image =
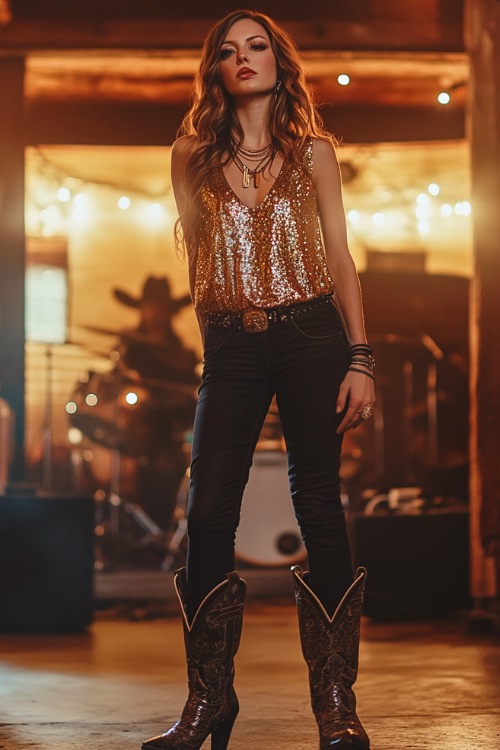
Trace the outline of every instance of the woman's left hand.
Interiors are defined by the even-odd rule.
[[[375,399],[374,381],[366,375],[359,373],[348,371],[340,387],[337,402],[336,410],[338,414],[344,410],[347,403],[347,409],[343,419],[336,432],[339,434],[356,427],[371,416],[373,406]]]

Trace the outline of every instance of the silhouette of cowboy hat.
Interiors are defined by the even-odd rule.
[[[120,289],[114,289],[113,293],[117,300],[126,305],[138,309],[145,303],[155,304],[159,307],[165,307],[173,315],[191,302],[191,298],[189,294],[183,296],[178,298],[172,298],[170,289],[170,285],[166,277],[160,277],[148,276],[145,281],[143,286],[142,295],[138,297],[134,297],[128,293]]]

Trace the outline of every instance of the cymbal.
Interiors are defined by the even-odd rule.
[[[81,328],[92,332],[101,334],[105,335],[118,336],[124,335],[120,331],[92,325],[82,325]]]

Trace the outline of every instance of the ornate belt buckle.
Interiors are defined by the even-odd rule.
[[[266,331],[269,325],[269,321],[267,313],[262,309],[250,309],[252,310],[247,310],[242,313],[242,321],[243,327],[246,333],[258,333]]]

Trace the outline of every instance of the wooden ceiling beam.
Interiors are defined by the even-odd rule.
[[[144,101],[175,104],[185,103],[189,96],[193,79],[200,57],[188,50],[177,50],[159,55],[114,55],[71,53],[31,55],[27,59],[25,88],[27,100],[51,100],[139,102]],[[401,104],[405,106],[430,106],[441,89],[457,90],[457,102],[463,102],[468,69],[465,55],[456,53],[355,53],[304,51],[303,56],[306,73],[312,82],[321,101],[333,103],[340,106],[373,102],[381,104]],[[337,75],[347,73],[351,78],[350,86],[340,86],[337,82]]]
[[[128,51],[139,50],[164,50],[180,48],[199,49],[215,19],[141,19],[93,19],[86,17],[78,20],[37,18],[33,19],[18,18],[14,17],[9,24],[0,28],[0,54],[16,55],[45,50],[59,50],[92,49]],[[381,50],[464,51],[461,18],[454,22],[437,20],[429,16],[425,22],[416,23],[414,18],[397,16],[391,18],[342,21],[324,17],[313,17],[302,20],[282,20],[283,24],[297,41],[301,49]]]

